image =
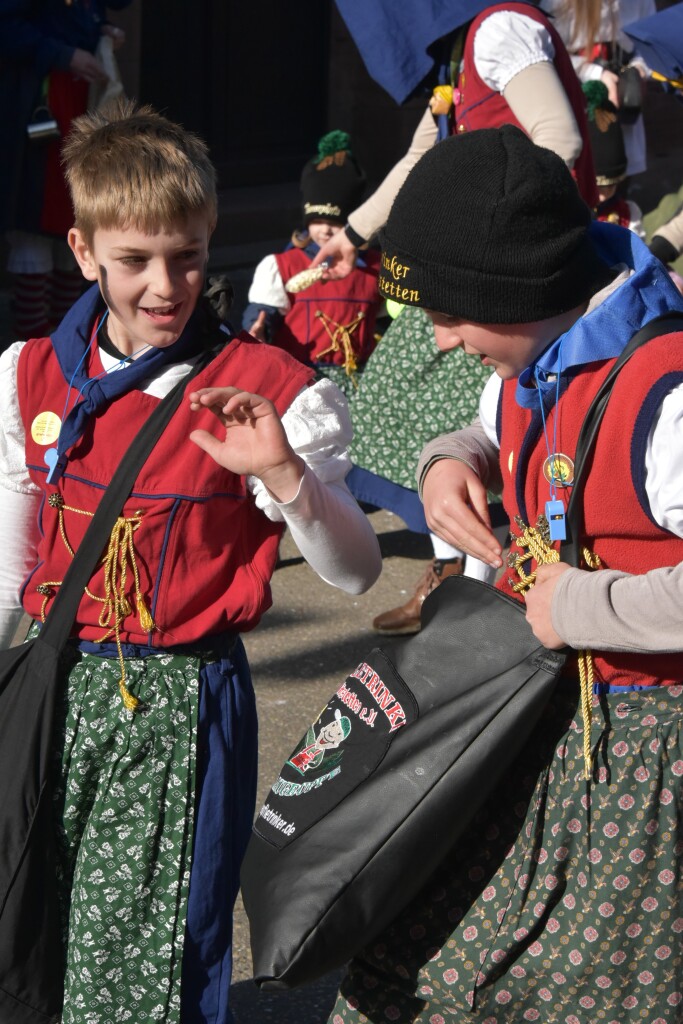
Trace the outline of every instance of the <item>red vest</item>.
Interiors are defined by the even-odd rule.
[[[355,268],[350,275],[342,279],[316,283],[301,292],[287,294],[292,304],[274,338],[273,343],[305,363],[324,363],[343,366],[346,361],[342,344],[336,350],[323,354],[333,343],[329,333],[340,335],[339,326],[347,328],[356,363],[360,366],[366,362],[376,343],[374,335],[376,316],[380,301],[377,283],[379,264],[379,255],[370,251],[362,255],[367,266]],[[302,249],[293,248],[275,256],[284,285],[295,274],[309,267],[311,259]]]
[[[683,332],[656,338],[636,352],[619,374],[601,424],[584,493],[582,543],[601,558],[602,566],[640,575],[656,567],[675,565],[683,559],[683,540],[660,527],[651,516],[645,486],[644,458],[649,431],[665,394],[683,380]],[[500,461],[504,484],[503,503],[512,523],[518,514],[526,524],[535,525],[549,497],[549,485],[542,472],[548,454],[540,422],[540,409],[521,409],[515,401],[516,379],[504,383],[499,413]],[[574,459],[579,431],[591,402],[615,360],[585,366],[560,398],[559,406],[546,415],[547,437],[552,440],[557,416],[557,451]],[[593,652],[597,681],[624,687],[636,685],[666,685],[683,680],[683,659],[680,654],[650,655]],[[513,596],[509,581],[513,572],[506,570],[497,586]],[[566,508],[570,491],[558,489]],[[532,559],[526,569],[536,567]]]
[[[597,192],[585,111],[585,99],[579,82],[563,42],[542,11],[527,3],[510,2],[489,6],[472,21],[467,32],[463,55],[463,65],[458,84],[459,96],[454,106],[454,132],[461,132],[483,128],[496,128],[508,123],[522,128],[501,93],[491,90],[477,73],[474,58],[474,41],[477,30],[483,21],[496,11],[509,11],[521,14],[542,24],[550,34],[555,51],[554,67],[569,99],[583,143],[582,149],[572,171],[583,199],[592,209],[597,203]]]
[[[221,427],[212,412],[192,413],[185,397],[140,473],[122,514],[126,517],[142,514],[133,539],[140,589],[157,627],[150,635],[143,629],[135,611],[133,567],[128,563],[126,592],[134,611],[123,619],[122,641],[163,647],[195,641],[204,636],[253,628],[271,602],[269,582],[274,568],[281,528],[257,509],[243,477],[227,472],[187,438],[192,429],[204,428],[220,436]],[[136,390],[117,398],[109,407],[91,419],[81,440],[71,450],[66,471],[58,486],[47,484],[44,457],[47,446],[33,440],[31,426],[36,416],[48,410],[62,416],[67,387],[48,338],[26,343],[18,363],[18,394],[26,435],[26,461],[31,477],[45,495],[40,512],[39,563],[24,586],[23,606],[32,617],[40,618],[45,596],[35,588],[49,583],[46,609],[71,560],[59,528],[58,511],[46,500],[59,491],[68,507],[92,513],[127,447],[160,400]],[[234,384],[269,398],[282,415],[298,392],[309,383],[313,374],[294,360],[242,333],[230,342],[188,386],[188,392],[202,387]],[[94,575],[80,605],[74,636],[100,642],[108,630],[98,623],[104,605],[95,599],[106,593],[102,567]],[[66,539],[75,550],[91,518],[65,507],[63,514]],[[98,350],[93,351],[89,368],[90,376],[102,371]]]

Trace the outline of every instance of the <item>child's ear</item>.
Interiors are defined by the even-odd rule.
[[[91,281],[98,281],[97,267],[89,245],[79,228],[72,227],[68,233],[67,240],[70,247],[85,279]]]

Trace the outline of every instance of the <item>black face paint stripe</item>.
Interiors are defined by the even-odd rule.
[[[100,276],[100,287],[103,297],[108,308],[113,312],[113,303],[108,286],[108,276],[106,268],[102,265],[99,265],[98,268]]]

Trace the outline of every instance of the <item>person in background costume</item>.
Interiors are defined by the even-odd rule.
[[[586,97],[589,132],[598,192],[598,203],[594,211],[597,219],[604,222],[615,223],[627,228],[644,240],[645,232],[642,222],[642,211],[636,203],[617,194],[618,185],[626,178],[626,158],[622,126],[618,118],[618,111],[609,99],[607,87],[603,82],[594,80],[584,83],[582,88]]]
[[[73,3],[62,0],[0,0],[0,90],[4,100],[0,110],[0,136],[5,154],[0,171],[0,230],[7,232],[13,338],[41,336],[56,326],[82,291],[82,277],[64,238],[73,221],[73,212],[61,165],[61,146],[73,119],[87,110],[91,86],[107,83],[107,72],[96,51],[103,38],[118,48],[126,39],[122,29],[107,22],[105,11],[126,9],[132,0],[93,0]],[[51,122],[53,131],[29,135],[29,130],[46,129]]]
[[[331,263],[329,275],[348,272],[359,246],[374,235],[386,221],[394,196],[410,170],[443,133],[465,134],[473,130],[509,123],[521,126],[536,143],[557,152],[572,170],[581,194],[592,207],[598,202],[582,93],[565,46],[546,15],[532,3],[513,3],[481,4],[481,10],[468,24],[457,26],[448,41],[449,81],[436,87],[407,153],[365,203],[349,215],[347,227],[324,246],[314,263],[325,260]],[[488,373],[485,367],[463,367],[463,359],[445,361],[435,346],[432,326],[421,310],[410,309],[391,325],[369,364],[365,381],[352,405],[355,443],[349,486],[359,500],[385,507],[407,518],[409,527],[426,530],[414,483],[414,475],[418,451],[432,437],[470,422]],[[408,600],[374,617],[373,628],[382,634],[409,634],[419,631],[422,603],[443,577],[463,573],[485,581],[493,578],[488,567],[432,533],[433,558],[425,568]],[[378,411],[394,405],[404,409],[387,424],[388,440],[378,426]],[[401,301],[402,282],[394,280],[385,298]],[[502,541],[507,531],[502,515],[496,528]]]
[[[573,65],[581,82],[602,81],[608,89],[610,101],[620,109],[627,160],[627,174],[629,178],[644,172],[647,167],[645,127],[642,113],[622,111],[619,90],[619,71],[625,67],[635,68],[642,79],[642,92],[650,72],[644,60],[635,53],[633,42],[622,28],[630,23],[651,16],[656,12],[655,0],[582,0],[581,4],[566,0],[541,0],[541,5],[546,12],[553,16],[557,30],[572,57]]]
[[[249,304],[243,315],[243,327],[263,340],[267,340],[331,378],[350,396],[357,385],[358,377],[375,345],[375,321],[381,302],[377,289],[378,255],[371,250],[363,253],[352,273],[342,281],[324,282],[320,272],[307,278],[305,273],[322,246],[340,231],[350,210],[357,204],[365,189],[365,176],[351,152],[349,134],[334,130],[320,139],[317,155],[305,165],[301,178],[304,231],[294,233],[290,244],[284,252],[265,257],[256,268],[248,296]]]
[[[14,343],[0,358],[0,493],[3,505],[0,639],[8,646],[23,608],[38,624],[45,620],[82,535],[120,459],[157,404],[199,359],[207,359],[142,469],[110,539],[106,558],[84,592],[70,640],[54,742],[55,814],[59,852],[58,890],[63,912],[65,972],[64,1024],[96,1024],[125,1019],[171,1023],[230,1022],[231,915],[254,812],[257,740],[254,694],[240,632],[254,628],[271,601],[269,584],[284,523],[319,576],[353,594],[373,584],[382,564],[373,530],[344,485],[350,429],[346,401],[331,381],[317,381],[301,363],[245,334],[232,335],[201,297],[216,209],[215,174],[204,142],[149,109],[126,104],[109,114],[90,114],[76,120],[64,150],[76,221],[67,238],[89,287],[52,336]]]
[[[576,648],[534,732],[502,782],[413,903],[352,961],[329,1022],[393,1021],[397,1024],[599,1020],[679,1022],[683,1000],[680,890],[682,879],[683,688],[680,653],[624,648],[623,637],[609,635],[614,616],[598,617],[604,604],[575,607],[563,600],[552,609],[561,636],[571,633]],[[440,142],[412,171],[395,202],[385,230],[380,288],[386,294],[392,262],[405,266],[412,302],[428,309],[441,351],[461,350],[495,370],[480,399],[480,423],[429,443],[420,463],[421,483],[428,523],[446,539],[501,569],[501,550],[488,525],[487,488],[500,487],[513,532],[510,560],[496,586],[517,602],[534,595],[534,569],[557,570],[557,528],[567,507],[578,435],[587,410],[616,359],[638,329],[659,316],[683,312],[683,301],[659,262],[634,234],[616,225],[593,222],[561,160],[510,125]],[[582,497],[581,569],[565,571],[561,580],[609,576],[608,586],[619,587],[614,575],[653,576],[683,561],[683,383],[682,330],[667,326],[620,370],[597,435]],[[441,207],[438,225],[430,212],[451,181],[459,182]],[[505,637],[490,636],[483,643],[505,644]],[[592,619],[587,636],[574,628]]]

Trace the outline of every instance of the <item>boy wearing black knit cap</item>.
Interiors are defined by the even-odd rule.
[[[356,385],[356,375],[366,361],[375,345],[375,320],[381,301],[377,289],[378,256],[373,251],[365,252],[348,278],[329,282],[322,280],[323,269],[309,271],[311,262],[325,243],[344,226],[348,214],[358,203],[365,189],[366,177],[349,149],[350,139],[346,132],[332,131],[319,140],[317,155],[305,164],[301,178],[303,231],[295,231],[285,252],[265,257],[256,268],[242,322],[245,330],[284,349],[301,361],[314,366],[336,383],[350,396]]]
[[[576,657],[569,655],[565,674],[522,754],[424,890],[384,933],[352,961],[330,1021],[392,1020],[398,1024],[479,1021],[508,1024],[525,1021],[636,1020],[655,1011],[666,1024],[678,1021],[683,998],[680,899],[683,851],[680,841],[683,699],[680,627],[680,603],[663,603],[669,573],[683,558],[683,332],[669,328],[636,351],[619,373],[597,435],[582,501],[584,565],[598,567],[594,581],[645,581],[640,615],[648,627],[625,636],[603,591],[590,588],[592,573],[555,564],[540,567],[537,586],[527,592],[527,618],[544,644],[591,650],[594,694],[582,715]],[[460,348],[495,369],[481,397],[479,422],[430,444],[422,457],[420,477],[429,526],[451,543],[501,568],[501,550],[489,527],[486,491],[498,487],[515,532],[511,551],[528,559],[504,570],[497,587],[521,602],[518,585],[537,566],[523,546],[533,528],[548,552],[557,545],[543,513],[550,497],[566,510],[572,483],[578,434],[587,411],[617,357],[637,330],[659,316],[683,311],[683,302],[662,266],[632,233],[612,224],[594,223],[563,163],[512,126],[449,138],[419,160],[396,199],[384,233],[380,292],[428,309],[441,350]],[[568,578],[575,600],[545,608],[544,591],[560,591]]]

